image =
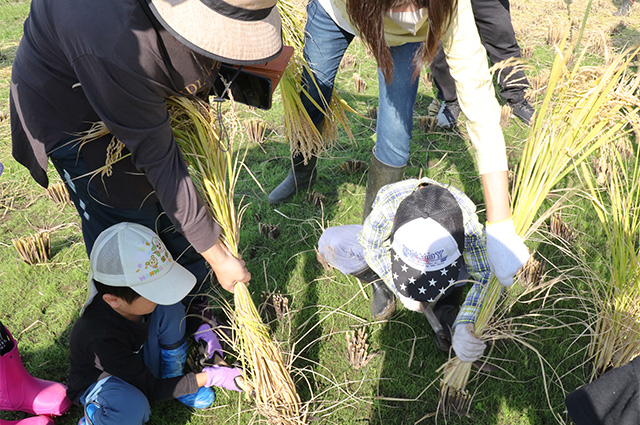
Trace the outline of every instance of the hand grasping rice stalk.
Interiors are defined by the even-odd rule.
[[[238,156],[234,154],[228,133],[225,144],[219,137],[220,132],[217,123],[218,118],[212,110],[210,105],[202,101],[183,98],[170,98],[169,103],[174,135],[201,189],[213,216],[222,228],[222,239],[232,253],[238,256],[239,227],[246,205],[237,212],[234,203],[234,190],[243,162]],[[232,319],[234,325],[236,341],[233,341],[242,362],[248,380],[255,391],[255,399],[259,410],[272,424],[293,425],[303,424],[307,421],[301,410],[301,402],[289,373],[283,362],[279,351],[270,338],[267,327],[262,321],[252,300],[246,284],[238,281],[234,293],[235,309]]]
[[[620,117],[620,112],[626,103],[617,90],[622,86],[623,73],[634,55],[619,55],[602,70],[580,66],[586,50],[575,63],[572,69],[567,69],[567,62],[572,55],[564,50],[564,41],[556,54],[544,100],[536,115],[535,121],[526,142],[515,178],[512,209],[516,232],[525,240],[532,235],[545,219],[559,205],[553,205],[543,213],[538,212],[543,203],[556,184],[601,146],[626,135],[623,130],[625,123]],[[442,368],[441,400],[445,407],[460,406],[460,399],[469,400],[466,388],[471,372],[471,363],[461,362],[457,357],[449,360]],[[474,332],[481,339],[489,331],[488,327],[496,309],[502,287],[495,277],[493,277],[480,306]]]
[[[329,144],[337,139],[338,124],[344,129],[351,141],[353,138],[345,111],[356,113],[334,90],[328,108],[321,107],[306,93],[301,83],[303,68],[313,75],[302,55],[304,40],[304,25],[306,14],[306,2],[297,0],[278,0],[278,6],[282,20],[283,36],[283,44],[294,47],[294,54],[287,67],[280,83],[280,88],[284,113],[285,129],[286,136],[289,141],[292,154],[300,153],[306,159],[317,155],[327,148]],[[325,110],[325,116],[321,132],[316,128],[302,103],[301,94],[307,96],[314,106],[321,110]]]

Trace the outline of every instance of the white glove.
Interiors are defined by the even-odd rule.
[[[487,251],[488,261],[492,271],[500,283],[504,286],[509,286],[513,284],[513,278],[520,268],[528,261],[530,254],[528,249],[521,237],[516,234],[513,220],[510,218],[506,220],[494,223],[488,223],[486,227]]]
[[[455,329],[452,340],[452,347],[458,358],[464,362],[473,362],[479,359],[482,355],[486,346],[486,343],[477,338],[474,334],[474,325],[470,323],[462,324],[455,327]]]

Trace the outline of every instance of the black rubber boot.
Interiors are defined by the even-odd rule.
[[[363,210],[363,223],[371,212],[373,203],[380,188],[388,184],[394,183],[401,180],[404,177],[404,173],[406,166],[397,167],[385,164],[378,159],[372,151],[370,166],[366,186],[365,202]]]
[[[268,202],[275,205],[290,200],[300,189],[309,189],[315,183],[317,176],[316,168],[317,156],[312,156],[305,165],[303,155],[294,155],[292,158],[292,168],[285,180],[278,185],[268,196]]]
[[[371,283],[372,293],[372,297],[370,307],[370,311],[371,315],[374,320],[385,320],[389,318],[395,310],[396,305],[395,301],[395,297],[393,293],[372,268],[367,268],[359,272],[352,274],[364,283]]]

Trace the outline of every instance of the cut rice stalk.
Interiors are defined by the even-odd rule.
[[[32,265],[45,262],[49,260],[51,256],[50,239],[50,235],[48,231],[41,231],[34,235],[15,239],[12,239],[12,244],[25,263]]]
[[[323,152],[337,139],[338,131],[338,126],[342,127],[351,141],[354,140],[345,111],[356,113],[339,95],[334,89],[329,104],[323,99],[320,105],[313,101],[308,93],[302,86],[302,75],[305,68],[309,75],[313,75],[302,54],[304,42],[304,26],[306,15],[306,2],[278,0],[278,5],[283,24],[283,44],[294,47],[294,53],[287,67],[279,84],[284,113],[285,134],[289,142],[292,154],[301,154],[306,160]],[[303,106],[301,96],[305,96],[314,106],[325,113],[321,130],[317,129]],[[314,80],[316,92],[320,92]]]
[[[599,73],[593,73],[591,68],[580,68],[580,62],[585,53],[577,60],[571,70],[565,69],[569,56],[560,49],[555,58],[546,93],[526,142],[516,176],[512,209],[516,232],[526,240],[559,205],[553,205],[546,211],[539,213],[543,203],[556,184],[601,146],[625,135],[625,121],[620,119],[620,112],[626,103],[619,101],[616,89],[624,83],[624,72],[633,55],[619,55]],[[465,389],[471,368],[454,357],[443,371],[443,389],[440,396],[446,404],[447,398]],[[496,278],[492,277],[479,310],[475,326],[475,333],[481,340],[497,307],[502,287]]]
[[[230,136],[226,145],[220,141],[216,114],[212,112],[209,105],[201,101],[182,98],[172,98],[168,101],[172,111],[172,125],[176,139],[185,157],[189,161],[213,216],[222,228],[221,239],[232,253],[238,257],[239,226],[245,207],[236,212],[234,200],[234,190],[243,161],[239,155],[234,155]],[[273,424],[298,425],[306,422],[305,416],[301,411],[301,402],[288,370],[285,366],[279,351],[269,336],[268,328],[262,321],[252,299],[246,283],[238,282],[235,287],[234,296],[235,308],[231,316],[235,331],[235,340],[233,344],[239,354],[243,367],[245,378],[254,389],[256,403],[259,411]]]

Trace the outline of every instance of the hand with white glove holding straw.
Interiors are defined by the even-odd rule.
[[[488,261],[492,272],[503,286],[507,287],[512,285],[516,274],[521,267],[528,261],[530,254],[528,249],[521,237],[517,235],[513,220],[510,216],[508,219],[486,224],[486,241]]]
[[[474,331],[474,326],[471,322],[465,324],[461,324],[455,327],[452,339],[452,347],[457,357],[464,362],[473,362],[479,359],[482,355],[487,344],[475,336]]]

